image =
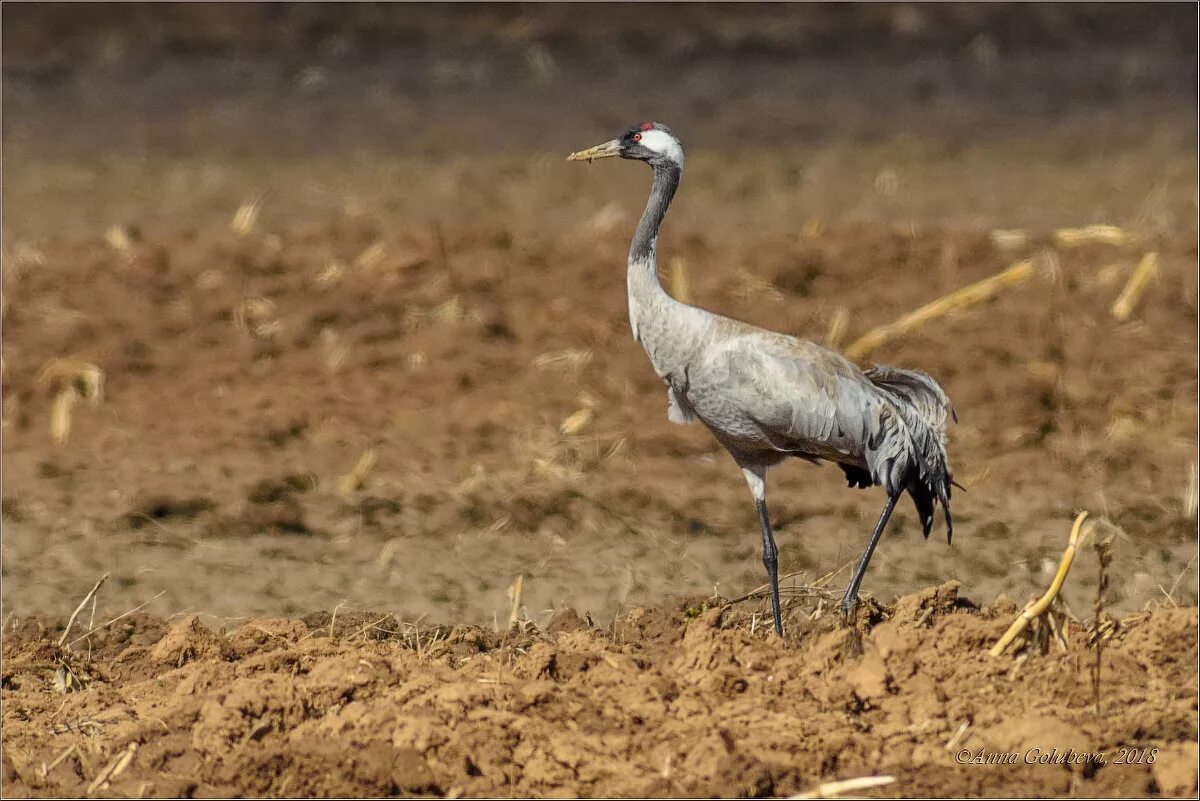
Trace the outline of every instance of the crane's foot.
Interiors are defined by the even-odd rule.
[[[840,610],[843,624],[848,626],[853,623],[853,617],[858,605],[858,600],[857,593],[852,594],[848,591],[840,603]]]
[[[842,627],[848,632],[843,645],[845,658],[856,658],[863,655],[862,632],[858,625],[856,614],[858,603],[857,593],[848,590],[840,605]]]

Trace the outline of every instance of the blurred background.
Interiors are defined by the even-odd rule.
[[[907,506],[877,553],[863,589],[883,600],[955,578],[981,604],[1005,592],[1020,604],[1050,581],[1075,511],[1086,508],[1117,541],[1110,602],[1123,610],[1196,601],[1196,8],[1193,4],[390,5],[358,4],[4,4],[3,13],[3,602],[7,613],[66,615],[103,572],[102,612],[142,603],[159,615],[191,611],[221,618],[367,607],[440,622],[504,623],[517,576],[531,618],[565,605],[603,617],[680,594],[743,595],[763,583],[754,510],[735,466],[702,428],[669,425],[663,388],[627,329],[624,256],[649,183],[641,164],[567,165],[564,156],[650,118],[670,124],[688,146],[688,169],[659,246],[669,287],[705,308],[840,347],[928,302],[1032,258],[1033,276],[978,305],[937,318],[859,358],[926,369],[944,385],[960,411],[949,449],[966,492],[956,496],[957,539],[924,541]],[[847,490],[839,470],[791,463],[773,474],[772,510],[788,582],[842,586],[883,500],[879,492]],[[1082,614],[1096,594],[1096,556],[1087,548],[1068,584],[1065,598]],[[1125,292],[1129,314],[1111,311]]]

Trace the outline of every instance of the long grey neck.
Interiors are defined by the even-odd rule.
[[[647,264],[653,269],[656,259],[656,242],[660,226],[678,186],[681,175],[681,168],[676,165],[654,165],[653,170],[653,181],[648,201],[633,238],[630,249],[629,258],[630,266],[636,263]]]
[[[649,199],[632,241],[628,264],[628,291],[630,322],[634,336],[642,345],[659,375],[667,379],[680,371],[705,335],[706,313],[675,300],[664,290],[657,275],[656,244],[659,228],[679,183],[682,168],[676,165],[656,166]]]

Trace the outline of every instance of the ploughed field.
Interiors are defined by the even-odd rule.
[[[1015,30],[947,45],[949,64],[914,56],[945,20],[937,11],[909,46],[878,50],[874,23],[844,58],[789,49],[821,15],[792,30],[766,18],[682,27],[663,61],[681,80],[639,91],[626,27],[575,42],[566,13],[550,8],[499,27],[481,21],[457,51],[429,27],[360,63],[335,47],[295,41],[281,66],[221,45],[237,28],[207,30],[204,49],[185,49],[159,29],[97,38],[96,52],[69,58],[72,29],[23,51],[7,9],[5,64],[3,288],[3,780],[9,794],[793,794],[833,779],[893,776],[876,794],[1189,794],[1196,788],[1196,193],[1194,56],[1136,43],[1078,53]],[[855,630],[840,627],[832,610],[883,502],[881,492],[848,489],[838,469],[792,462],[772,472],[769,498],[784,578],[786,639],[770,636],[754,505],[734,464],[702,427],[669,424],[664,388],[628,331],[623,260],[650,178],[638,163],[566,164],[565,153],[605,140],[648,115],[672,125],[688,146],[688,167],[659,244],[663,283],[705,308],[846,349],[874,328],[1026,261],[1016,280],[881,343],[858,359],[927,370],[954,400],[955,542],[946,544],[940,520],[928,542],[904,500],[872,561]],[[987,653],[1024,605],[1050,585],[1078,510],[1092,522],[1053,613],[1001,658]],[[967,757],[1019,753],[1020,764],[958,764]],[[1109,543],[1098,627],[1099,541]],[[105,581],[62,637],[69,616],[103,575]]]
[[[1018,610],[1008,601],[980,609],[949,583],[865,609],[857,635],[810,602],[796,606],[789,640],[763,637],[763,622],[748,609],[697,598],[632,610],[603,626],[590,625],[571,611],[557,613],[542,629],[523,623],[500,635],[490,628],[407,624],[386,613],[318,613],[299,618],[249,618],[216,629],[192,614],[167,620],[138,613],[93,636],[90,654],[78,645],[69,656],[56,646],[61,627],[30,618],[8,626],[4,647],[5,794],[158,796],[205,795],[490,795],[767,796],[808,791],[833,778],[890,777],[895,781],[868,792],[889,795],[1186,795],[1196,780],[1196,609],[1163,607],[1125,620],[1103,646],[1098,717],[1086,633],[1072,627],[1063,646],[992,659],[986,652]],[[57,668],[78,690],[61,696],[47,677]]]

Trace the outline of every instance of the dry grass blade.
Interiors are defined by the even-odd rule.
[[[830,321],[829,326],[825,337],[824,344],[830,348],[837,348],[845,334],[848,326],[849,318],[849,313],[846,307],[840,306],[835,309]]]
[[[150,599],[138,605],[124,613],[102,624],[91,628],[87,631],[67,644],[68,649],[73,645],[131,615],[139,611],[153,601],[165,594],[165,589]]]
[[[71,615],[62,634],[57,643],[60,648],[63,647],[65,641],[76,619],[82,610],[95,595],[101,587],[108,580],[110,573],[105,573],[95,584],[83,599]]]
[[[1198,555],[1193,554],[1184,567],[1176,576],[1169,590],[1163,588],[1160,583],[1159,589],[1166,599],[1166,603],[1172,608],[1179,608],[1179,604],[1174,597],[1174,593],[1178,588],[1184,577],[1192,568]]]
[[[1124,288],[1111,308],[1111,312],[1114,318],[1122,322],[1128,320],[1141,296],[1158,271],[1158,258],[1156,252],[1148,252],[1142,259],[1128,280]]]
[[[523,575],[518,575],[514,582],[509,588],[508,593],[511,602],[509,619],[508,624],[510,629],[518,623],[520,619],[520,612],[523,589]]]
[[[254,229],[263,198],[261,195],[255,199],[244,202],[237,210],[230,224],[230,228],[239,236],[246,236]]]
[[[564,419],[560,425],[560,433],[566,436],[574,435],[580,432],[592,419],[593,413],[591,409],[586,407],[578,410]]]
[[[129,256],[133,249],[133,239],[128,229],[123,226],[114,224],[107,229],[104,236],[106,243],[116,252],[124,256]]]
[[[104,370],[92,363],[77,359],[52,359],[39,370],[37,382],[54,390],[60,391],[67,387],[73,387],[81,397],[93,403],[98,403],[103,400],[105,377]]]
[[[335,606],[331,616],[329,627],[329,636],[331,641],[336,641],[335,628],[336,621],[339,609],[345,604],[345,601],[341,601]]]
[[[969,720],[964,720],[955,732],[943,746],[948,751],[952,751],[961,742],[967,737],[968,732],[971,728],[971,724]]]
[[[322,329],[319,336],[321,345],[324,365],[329,374],[337,374],[345,364],[350,354],[350,347],[343,343],[337,330],[327,327]]]
[[[275,313],[275,303],[267,297],[249,297],[244,299],[234,312],[234,323],[241,330],[258,339],[265,340],[270,339],[281,330],[282,326]]]
[[[353,642],[359,638],[365,636],[368,631],[375,630],[382,631],[390,635],[395,635],[400,633],[389,629],[380,628],[380,624],[388,620],[392,615],[386,615],[362,626],[358,629],[346,641]]]
[[[833,798],[847,794],[889,785],[895,782],[894,776],[870,776],[823,783],[811,790],[788,797],[792,799],[810,799]]]
[[[837,592],[813,585],[790,585],[780,587],[779,590],[781,598],[816,598],[826,600],[836,600],[839,596]],[[769,597],[769,585],[765,585],[753,591],[728,601],[730,605],[741,603],[750,600],[759,600]]]
[[[67,386],[59,391],[52,402],[49,429],[51,438],[56,445],[64,445],[69,438],[72,422],[72,410],[79,396],[77,392],[73,386]]]
[[[89,796],[106,787],[114,779],[126,770],[131,763],[139,747],[137,742],[130,742],[126,749],[111,761],[95,778],[87,788],[87,792]]]
[[[42,778],[46,778],[51,771],[69,757],[78,748],[77,744],[73,743],[68,746],[49,764],[43,764],[41,771]]]
[[[455,295],[448,298],[436,307],[433,313],[436,320],[447,326],[455,326],[467,319],[467,310],[458,295]]]
[[[540,370],[556,370],[566,372],[579,372],[594,358],[591,350],[571,349],[565,349],[541,354],[533,359],[533,365]]]
[[[1073,523],[1067,547],[1064,551],[1057,572],[1048,589],[1040,598],[1028,604],[1005,633],[990,650],[989,654],[994,657],[1000,656],[1012,641],[1028,626],[1031,621],[1041,615],[1048,609],[1064,583],[1074,558],[1080,539],[1082,527],[1088,512],[1080,512]]]
[[[989,237],[994,245],[998,248],[1004,250],[1016,250],[1022,248],[1028,243],[1029,237],[1026,231],[1014,229],[996,229],[989,232]]]
[[[1015,287],[1025,283],[1034,275],[1034,260],[1023,260],[997,274],[931,302],[887,325],[876,328],[864,335],[847,347],[845,354],[849,359],[861,359],[887,342],[951,311],[965,309],[983,302],[1003,289]]]
[[[54,735],[60,735],[74,733],[85,735],[97,735],[102,729],[104,724],[92,719],[80,719],[53,725],[49,729],[50,733]]]
[[[360,269],[367,270],[372,270],[379,266],[386,256],[386,250],[385,245],[381,242],[375,242],[364,250],[355,260],[355,266]]]
[[[437,260],[441,273],[445,278],[447,285],[452,292],[457,292],[461,290],[461,284],[452,260],[449,246],[439,221],[433,221],[432,228],[433,243],[437,256]]]
[[[1187,482],[1182,497],[1182,510],[1184,518],[1195,520],[1197,517],[1198,505],[1200,505],[1200,476],[1196,462],[1191,462]]]
[[[367,478],[376,464],[377,456],[374,449],[368,449],[362,453],[351,471],[340,479],[337,486],[340,494],[349,495],[361,489],[365,484]]]
[[[343,278],[346,272],[346,266],[342,261],[335,259],[330,259],[316,276],[315,281],[321,284],[336,284]]]
[[[1086,227],[1058,229],[1055,233],[1055,242],[1062,247],[1072,247],[1085,244],[1100,243],[1120,246],[1132,240],[1128,233],[1119,227],[1111,225],[1091,225]]]
[[[772,301],[781,301],[784,296],[782,291],[769,280],[751,272],[742,267],[735,272],[733,294],[741,300],[750,301],[765,299]]]

